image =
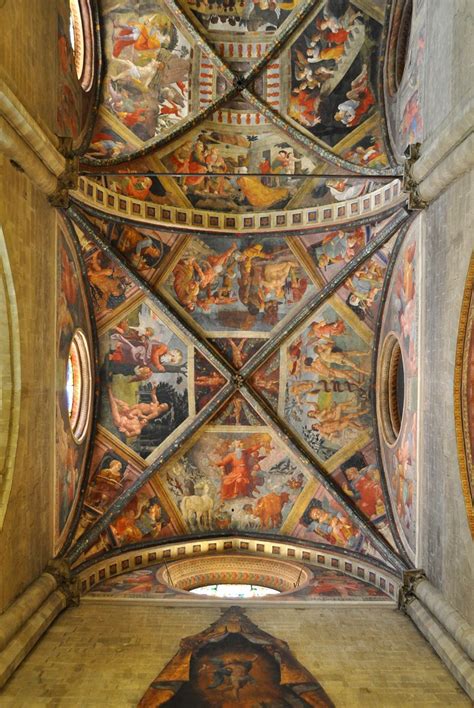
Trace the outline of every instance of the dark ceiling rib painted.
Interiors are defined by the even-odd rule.
[[[235,391],[240,389],[256,410],[283,439],[287,447],[293,451],[316,479],[334,496],[347,514],[367,536],[381,555],[400,570],[406,567],[404,562],[380,533],[364,517],[353,502],[323,470],[313,453],[298,440],[279,415],[274,413],[248,383],[246,379],[252,375],[262,363],[260,357],[251,359],[246,371],[239,375],[221,356],[217,360],[215,352],[204,339],[189,331],[189,327],[180,320],[161,296],[154,293],[146,283],[130,269],[124,258],[106,243],[92,224],[73,206],[66,212],[108,256],[113,261],[119,265],[131,280],[137,283],[149,299],[159,305],[169,317],[185,328],[188,336],[224,375],[229,376],[231,380],[212,401],[186,428],[180,437],[165,449],[158,459],[144,471],[132,486],[120,495],[99,520],[78,539],[77,543],[67,552],[66,557],[69,562],[73,562],[94,542],[130,501],[136,493],[199,427],[211,419],[216,411],[228,400]],[[313,298],[293,321],[292,326],[270,341],[271,345],[265,352],[264,361],[291,335],[295,328],[321,304],[335,293],[343,281],[389,239],[410,216],[402,209],[388,226],[355,258]]]

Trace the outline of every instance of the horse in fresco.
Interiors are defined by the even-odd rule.
[[[206,482],[202,484],[202,494],[195,494],[183,497],[180,504],[180,508],[185,522],[189,524],[191,527],[196,526],[201,530],[212,528],[214,517],[213,512],[215,503],[214,498],[211,494],[211,485]]]

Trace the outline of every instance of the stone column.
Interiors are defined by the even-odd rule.
[[[444,598],[441,592],[434,587],[427,578],[423,578],[415,585],[414,592],[416,596],[442,625],[458,644],[470,659],[474,661],[474,629]]]
[[[414,597],[406,604],[405,611],[424,636],[471,699],[474,700],[474,664],[460,648],[458,644],[452,639],[419,600]]]
[[[431,584],[422,570],[412,570],[404,573],[404,582],[400,591],[399,606],[409,616],[428,641],[469,696],[474,700],[474,662],[472,661],[474,653],[474,628],[446,601],[441,593]]]
[[[48,198],[53,206],[66,207],[69,202],[69,190],[77,189],[78,158],[74,157],[65,157],[59,149],[67,150],[70,141],[62,141],[55,136],[49,136],[30,115],[6,84],[0,78],[0,151],[7,155],[14,165],[21,169]]]
[[[410,206],[415,209],[423,208],[433,201],[451,184],[474,167],[474,92],[470,91],[465,98],[445,119],[433,135],[422,144],[414,144],[410,146],[407,161],[405,165],[404,186],[409,195]]]
[[[27,175],[42,192],[49,196],[53,195],[56,191],[58,187],[58,179],[45,165],[33,150],[25,143],[11,126],[4,118],[0,116],[0,151],[4,153],[11,161]]]
[[[23,105],[0,77],[0,113],[23,140],[35,152],[45,165],[54,175],[59,176],[65,171],[65,159],[59,150],[60,140],[54,135],[46,133],[30,115]]]
[[[63,561],[53,560],[42,575],[28,587],[25,591],[0,617],[0,687],[3,686],[26,656],[56,618],[67,606],[78,603],[79,595],[76,582],[72,577],[69,566]]]

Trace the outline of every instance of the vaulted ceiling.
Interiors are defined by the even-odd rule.
[[[382,463],[376,412],[376,364],[385,300],[410,221],[397,167],[386,137],[382,81],[391,4],[380,0],[267,1],[231,0],[143,0],[119,3],[105,0],[101,4],[101,28],[104,53],[101,102],[90,146],[81,161],[80,184],[61,226],[67,256],[62,259],[62,290],[73,266],[83,284],[96,370],[95,407],[89,450],[74,462],[76,471],[57,530],[62,554],[78,568],[133,548],[144,548],[174,541],[237,535],[266,539],[282,539],[363,559],[397,573],[410,565]],[[58,329],[82,327],[77,311],[68,326],[64,316]]]

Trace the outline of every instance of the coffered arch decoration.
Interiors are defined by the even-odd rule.
[[[18,313],[15,290],[4,233],[0,225],[0,373],[1,389],[0,412],[0,530],[3,524],[8,504],[13,479],[15,456],[19,430],[20,412],[21,383],[20,346]]]
[[[224,582],[253,582],[269,585],[281,592],[277,599],[292,603],[363,602],[396,603],[401,581],[395,572],[386,568],[380,561],[371,561],[358,553],[352,556],[343,550],[321,546],[317,548],[300,541],[257,537],[251,534],[243,536],[226,536],[169,542],[165,541],[147,548],[107,554],[97,560],[89,559],[77,571],[78,590],[86,601],[128,600],[133,597],[162,602],[193,603],[210,601],[187,592],[191,588],[205,584],[210,580]],[[176,581],[183,587],[178,589]]]

